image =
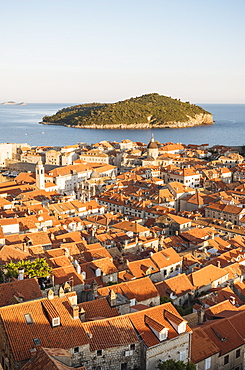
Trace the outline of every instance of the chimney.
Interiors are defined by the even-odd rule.
[[[235,305],[236,303],[235,297],[234,296],[230,296],[230,299],[229,299],[232,304]]]
[[[52,289],[49,289],[47,296],[48,299],[51,300],[54,298],[54,293]]]
[[[68,257],[70,256],[70,252],[68,248],[66,246],[64,249],[64,253],[65,257],[69,258]]]
[[[26,252],[27,252],[27,247],[26,249],[27,245],[26,242],[23,242],[23,251]]]
[[[81,307],[80,314],[80,318],[81,322],[85,322],[85,310],[82,308]]]
[[[19,268],[18,271],[18,280],[24,280],[24,268]]]
[[[96,280],[93,280],[91,288],[92,290],[93,299],[98,296],[98,284]]]
[[[197,311],[198,319],[198,325],[201,325],[203,323],[204,319],[204,312],[203,308],[201,308]]]
[[[77,305],[73,305],[71,306],[72,308],[72,316],[74,320],[79,318],[79,306]]]
[[[31,359],[35,357],[37,353],[37,352],[36,348],[32,348],[28,351],[30,351],[30,357]]]
[[[65,296],[64,289],[63,290],[62,286],[60,286],[58,293],[59,298],[61,298]]]
[[[88,332],[86,333],[89,339],[92,339],[92,333]]]
[[[221,264],[219,260],[218,260],[216,264],[217,264],[217,267],[221,268]]]
[[[114,289],[111,289],[109,295],[109,303],[111,307],[114,306],[116,306],[116,293],[112,290]]]

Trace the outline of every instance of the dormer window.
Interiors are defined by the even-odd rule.
[[[165,328],[160,332],[159,333],[158,339],[161,341],[162,341],[168,338],[168,330],[169,329]]]
[[[60,319],[58,316],[57,318],[53,318],[52,321],[52,327],[55,327],[60,325]]]
[[[27,313],[29,314],[25,314],[24,316],[27,324],[30,325],[28,324],[33,324],[33,320],[31,314]]]
[[[50,324],[53,328],[55,327],[60,326],[60,318],[59,314],[56,309],[52,303],[49,299],[42,301],[42,305],[46,316]]]
[[[179,334],[186,332],[186,327],[187,321],[180,317],[166,310],[164,313],[164,316],[177,332]]]
[[[169,329],[157,321],[156,321],[150,317],[149,316],[145,316],[145,323],[149,326],[151,330],[156,336],[159,340],[160,341],[162,341],[168,338],[168,331]]]

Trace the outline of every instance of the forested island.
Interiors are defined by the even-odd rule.
[[[59,110],[55,115],[43,117],[42,124],[61,125],[69,127],[83,128],[116,129],[131,129],[166,128],[177,128],[214,123],[212,115],[199,106],[185,102],[155,93],[141,95],[140,97],[132,98],[114,103],[94,103],[77,105]]]

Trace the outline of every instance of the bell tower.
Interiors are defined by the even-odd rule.
[[[36,173],[36,185],[38,189],[45,189],[44,171],[44,167],[41,161],[41,159],[37,164],[35,169]]]

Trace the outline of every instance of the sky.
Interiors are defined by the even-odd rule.
[[[36,103],[65,103],[114,102],[154,92],[193,103],[245,103],[245,0],[78,0],[44,0],[40,1],[18,0],[2,0],[0,10],[1,55],[0,60],[0,102],[12,100],[17,102]]]

